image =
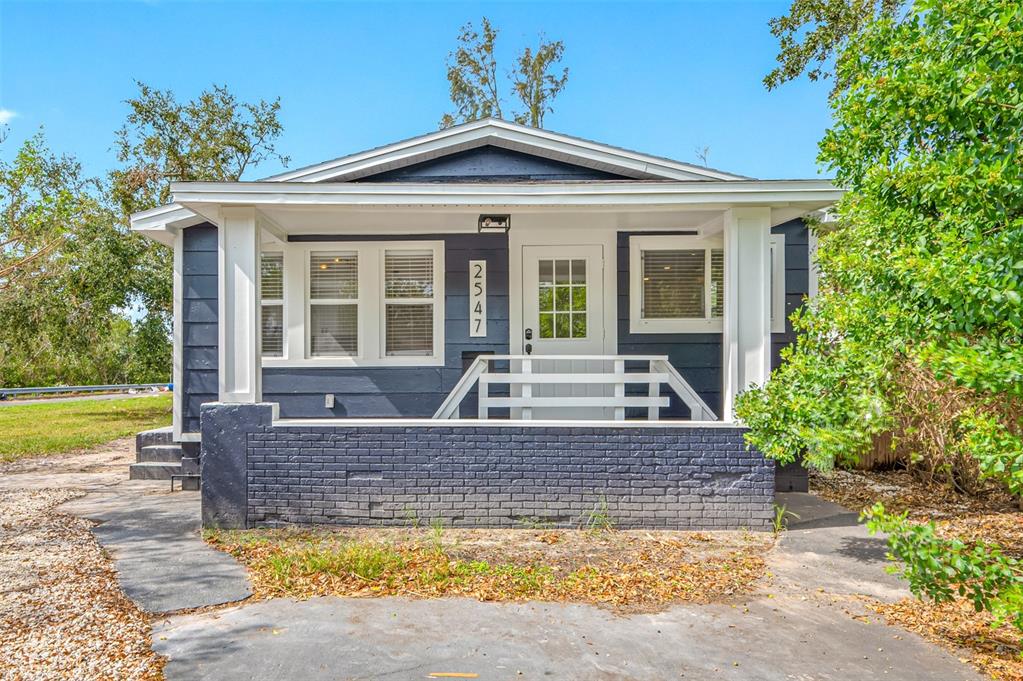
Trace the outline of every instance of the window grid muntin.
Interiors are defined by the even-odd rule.
[[[543,340],[584,339],[588,333],[588,293],[586,260],[581,258],[540,258],[537,263],[538,279],[538,337]]]

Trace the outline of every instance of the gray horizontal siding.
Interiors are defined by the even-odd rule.
[[[267,368],[263,370],[263,401],[280,403],[281,416],[293,418],[330,417],[430,417],[462,376],[466,360],[475,353],[507,353],[509,332],[508,248],[506,235],[460,234],[456,235],[319,237],[291,237],[296,241],[322,240],[339,241],[359,241],[404,239],[441,240],[445,243],[445,360],[444,367]],[[469,260],[482,259],[487,261],[487,337],[471,339],[468,334],[468,294]],[[463,414],[475,413],[475,395],[463,402]],[[335,394],[334,409],[325,408],[325,394]]]
[[[493,146],[487,145],[477,148],[458,152],[434,159],[358,179],[354,182],[489,182],[575,180],[612,180],[631,179],[620,175]]]
[[[780,352],[783,347],[795,342],[796,335],[788,318],[802,303],[809,290],[809,256],[808,245],[809,231],[802,219],[796,219],[772,228],[772,234],[783,234],[785,238],[785,333],[772,333],[772,368],[777,368],[781,363]]]
[[[183,366],[182,379],[183,385],[175,388],[182,390],[182,432],[199,432],[200,404],[218,400],[218,351],[217,232],[215,226],[205,223],[183,229],[182,324]]]

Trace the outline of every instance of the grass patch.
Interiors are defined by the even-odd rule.
[[[108,400],[87,400],[0,406],[0,462],[9,462],[23,457],[63,453],[95,446],[117,438],[132,435],[142,430],[169,425],[171,421],[171,395]]]
[[[710,602],[748,593],[765,572],[764,555],[774,540],[769,535],[731,532],[712,533],[591,531],[473,530],[426,528],[386,529],[361,528],[352,530],[290,529],[206,532],[208,543],[237,557],[249,568],[256,597],[369,596],[393,595],[417,598],[465,596],[487,601],[561,601],[593,603],[628,610],[647,610],[682,601]]]

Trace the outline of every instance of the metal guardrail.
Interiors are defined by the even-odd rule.
[[[0,400],[5,400],[15,396],[92,392],[111,392],[135,390],[150,390],[163,388],[172,389],[172,384],[166,383],[152,383],[150,384],[119,384],[84,386],[80,385],[70,386],[29,387],[21,388],[0,388]]]

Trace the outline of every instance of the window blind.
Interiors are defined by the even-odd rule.
[[[704,248],[681,250],[651,250],[642,252],[642,277],[643,281],[642,316],[647,319],[703,318],[705,314],[706,257]]]
[[[283,357],[284,324],[283,305],[283,253],[262,253],[260,260],[261,318],[261,352],[263,356],[274,357]]]
[[[722,249],[711,249],[711,289],[710,293],[711,309],[711,318],[723,318],[724,290],[724,258]]]
[[[311,253],[310,258],[310,299],[317,300],[358,299],[358,259],[355,253],[341,254],[329,254]]]
[[[283,357],[283,307],[282,303],[270,304],[264,302],[261,307],[261,351],[263,356],[274,357]]]
[[[390,356],[429,356],[433,355],[434,335],[434,267],[433,252],[426,250],[407,250],[395,251],[387,250],[384,257],[385,327],[385,355]]]
[[[432,298],[434,289],[433,280],[433,256],[432,251],[386,251],[385,256],[385,296],[390,299],[417,298]]]

